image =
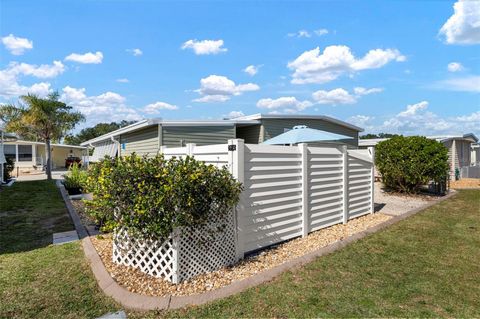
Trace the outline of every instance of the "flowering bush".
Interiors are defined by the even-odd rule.
[[[447,178],[449,166],[448,163],[448,150],[443,144],[434,140],[425,137],[415,136],[406,137],[398,136],[377,144],[376,149],[375,163],[382,176],[382,180],[386,186],[394,190],[407,193],[413,193],[418,192],[421,186],[433,181],[437,183],[443,183]]]
[[[117,227],[123,227],[131,233],[144,238],[167,238],[176,227],[188,228],[207,224],[214,217],[226,216],[238,202],[242,187],[232,176],[226,168],[218,168],[211,165],[207,165],[190,157],[183,159],[174,158],[166,161],[162,154],[152,158],[140,157],[134,155],[115,159],[108,158],[91,167],[86,184],[87,190],[93,194],[93,200],[87,203],[87,212],[99,222],[104,230],[111,230]]]

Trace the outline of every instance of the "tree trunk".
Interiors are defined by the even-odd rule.
[[[46,170],[47,178],[48,180],[52,180],[51,165],[51,149],[50,138],[47,138],[45,141],[45,145],[46,163]]]

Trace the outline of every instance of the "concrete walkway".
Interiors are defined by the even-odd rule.
[[[25,181],[29,181],[46,180],[47,176],[45,172],[39,171],[32,171],[32,173],[31,174],[27,174],[19,175],[16,179],[17,182]],[[56,170],[52,171],[52,178],[55,180],[63,179],[63,175],[67,174],[67,170],[63,169],[64,170]]]

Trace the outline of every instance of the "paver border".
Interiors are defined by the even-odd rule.
[[[175,296],[169,295],[161,297],[155,296],[148,296],[131,292],[118,284],[110,275],[93,245],[88,235],[86,230],[71,203],[65,188],[61,182],[57,180],[57,185],[61,192],[67,208],[82,242],[83,249],[99,287],[106,295],[111,297],[126,309],[141,311],[158,310],[179,309],[187,306],[200,305],[219,299],[227,297],[263,283],[270,281],[285,271],[294,269],[313,261],[318,257],[326,255],[344,247],[369,235],[407,218],[432,206],[450,198],[459,193],[454,191],[421,207],[409,211],[403,214],[395,216],[386,221],[379,224],[318,249],[303,256],[298,257],[284,263],[218,289],[194,295],[184,296]]]

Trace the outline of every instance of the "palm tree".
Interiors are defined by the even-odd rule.
[[[15,132],[28,139],[39,139],[45,142],[46,166],[47,179],[52,180],[51,167],[51,141],[60,141],[65,134],[72,129],[81,121],[86,119],[81,113],[73,111],[72,107],[60,101],[58,91],[48,95],[47,98],[41,98],[36,95],[29,94],[20,97],[21,102],[18,106],[14,105],[4,105],[0,111],[0,119],[6,123],[6,129]]]

